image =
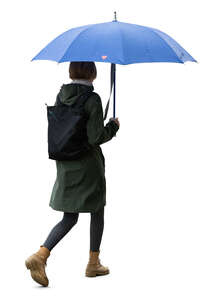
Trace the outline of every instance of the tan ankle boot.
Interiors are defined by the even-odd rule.
[[[25,264],[28,270],[29,268],[30,270],[32,279],[36,281],[38,283],[44,286],[48,286],[49,282],[49,281],[46,275],[45,268],[47,259],[50,255],[50,253],[49,249],[43,246],[40,246],[40,249],[35,253],[25,260]]]
[[[90,249],[89,256],[89,261],[87,266],[86,269],[85,275],[88,277],[94,277],[98,275],[104,275],[109,274],[109,270],[108,267],[104,267],[100,262],[100,259],[98,258],[100,251],[91,251]]]

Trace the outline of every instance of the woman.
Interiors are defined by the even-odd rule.
[[[93,93],[84,104],[84,108],[88,116],[87,129],[88,142],[94,147],[82,157],[78,159],[70,161],[56,161],[57,175],[52,191],[49,206],[55,210],[63,212],[63,217],[61,221],[55,225],[44,242],[40,247],[38,251],[26,259],[25,263],[26,267],[30,270],[32,278],[38,283],[47,287],[49,282],[45,270],[46,264],[51,251],[55,246],[71,229],[78,221],[79,212],[87,212],[91,213],[90,231],[90,241],[89,260],[86,268],[85,275],[89,277],[94,277],[97,275],[104,275],[109,274],[109,269],[101,264],[99,259],[100,247],[104,225],[104,208],[106,201],[105,160],[100,145],[112,139],[116,134],[120,126],[118,118],[110,118],[109,122],[104,127],[102,102],[99,94]],[[69,76],[72,82],[68,84],[63,84],[57,96],[61,102],[70,105],[77,101],[80,95],[85,92],[94,90],[92,82],[97,76],[97,70],[94,62],[71,62],[69,66]]]

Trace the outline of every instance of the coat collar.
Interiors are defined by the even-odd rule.
[[[78,84],[85,84],[83,85],[93,86],[92,82],[88,80],[84,79],[73,79],[71,83]]]

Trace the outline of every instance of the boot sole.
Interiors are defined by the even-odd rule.
[[[111,272],[107,271],[102,273],[100,273],[96,271],[95,272],[93,271],[91,272],[86,272],[85,275],[87,277],[93,277],[105,275],[109,274]]]
[[[36,281],[38,283],[45,287],[47,287],[49,282],[47,281],[49,280],[43,280],[45,279],[41,278],[40,273],[38,273],[38,265],[36,261],[28,261],[28,258],[25,262],[25,264],[26,268],[30,270],[32,279]]]

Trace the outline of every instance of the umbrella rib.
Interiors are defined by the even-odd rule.
[[[156,36],[160,38],[158,39],[160,39],[167,44],[168,47],[172,50],[179,61],[180,63],[184,63],[178,56],[175,51],[169,44],[169,43],[164,40],[158,33],[154,31],[154,28],[150,28],[152,32],[156,35],[158,35]],[[150,29],[147,27],[146,27],[146,28]]]
[[[121,43],[122,52],[123,62],[125,57],[124,54],[123,41],[122,31],[118,22],[116,23],[118,23],[119,31],[120,31]]]
[[[88,27],[83,30],[77,35],[76,39],[83,33],[87,31],[90,27],[88,26]],[[70,43],[66,50],[61,58],[58,62],[61,62],[62,58],[63,58],[70,47],[71,45],[71,43]],[[91,28],[93,27],[91,26],[95,26],[99,24],[92,24],[94,25],[90,25],[91,27]]]

